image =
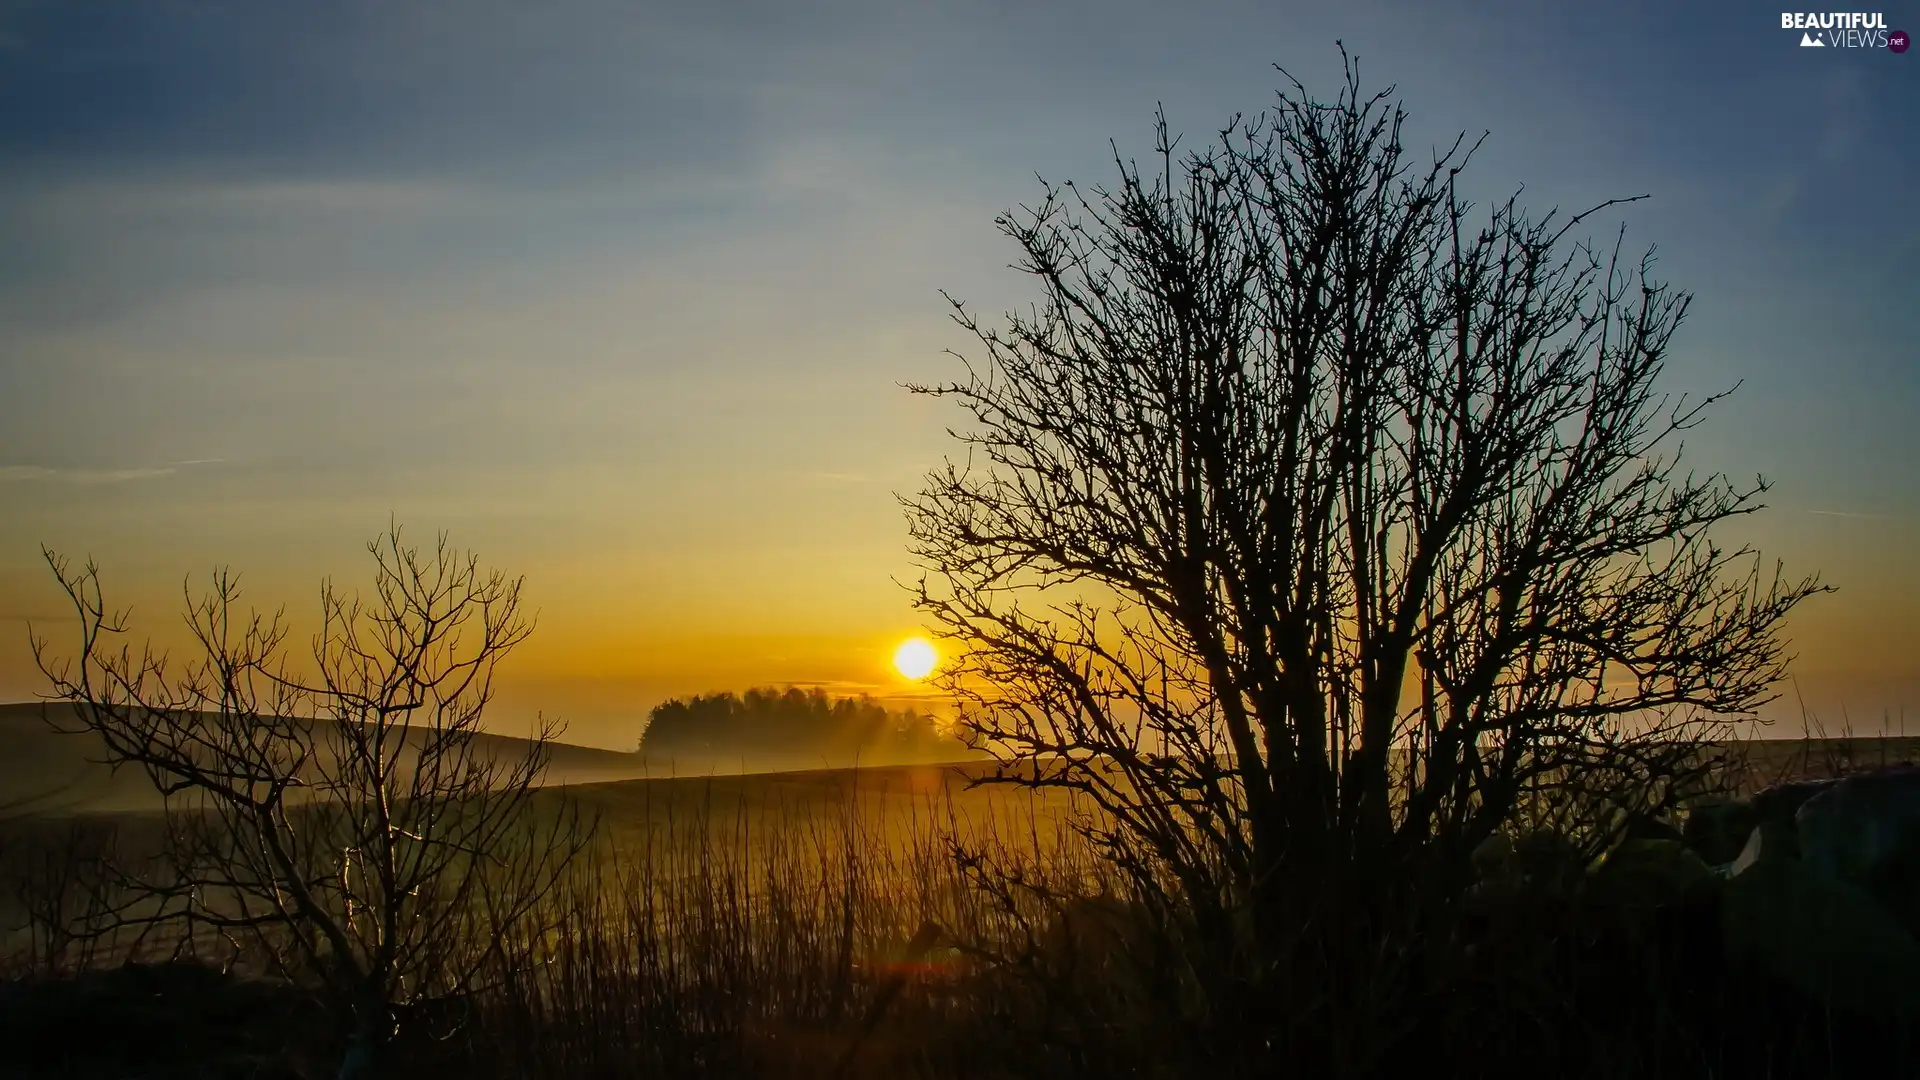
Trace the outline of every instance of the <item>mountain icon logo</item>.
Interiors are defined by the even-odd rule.
[[[1803,32],[1803,36],[1799,46],[1804,47],[1825,47],[1824,41],[1814,37],[1809,33]]]

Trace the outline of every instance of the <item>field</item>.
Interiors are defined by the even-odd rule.
[[[913,942],[928,921],[980,931],[995,918],[953,870],[954,841],[1065,866],[1061,804],[1002,787],[975,786],[981,766],[922,766],[553,784],[535,798],[538,818],[573,808],[597,825],[596,839],[560,890],[542,904],[534,929],[505,944],[514,969],[538,974],[511,996],[493,1000],[461,1072],[476,1075],[741,1075],[792,1066],[826,1076],[842,1066],[867,1076],[933,1050],[930,1031],[966,1036],[939,1053],[957,1063],[985,1051],[1012,1056],[1015,1046],[974,1026],[985,1019],[941,990],[940,971],[959,971],[949,943]],[[14,974],[81,988],[110,977],[124,958],[162,964],[182,949],[222,967],[269,976],[222,935],[201,931],[190,940],[127,929],[94,941],[48,934],[49,924],[87,909],[86,865],[110,848],[122,858],[161,846],[161,818],[131,779],[89,773],[65,787],[67,797],[0,825],[0,942]],[[34,1030],[0,1027],[29,1048],[93,1022],[34,1001],[12,1014]],[[113,1015],[130,992],[116,983],[96,992],[75,990],[60,1007]],[[180,1014],[162,1026],[193,1027],[200,1011],[223,1015],[227,1005],[191,1004],[197,984],[178,988]],[[111,1055],[87,1066],[104,1076],[135,1061]],[[562,750],[556,759],[594,766],[600,752]],[[305,1053],[323,1058],[334,1049],[324,1044]],[[916,989],[900,993],[910,972]],[[252,1057],[232,1068],[259,1067]]]
[[[529,924],[499,943],[484,990],[462,997],[457,1017],[419,1020],[461,1037],[422,1039],[407,1052],[422,1076],[1151,1076],[1142,1063],[1156,1057],[1192,1066],[1214,1052],[1183,1045],[1178,1005],[1141,980],[1138,947],[1079,908],[1044,899],[1046,887],[1087,895],[1101,890],[1099,863],[1067,828],[1068,803],[1002,785],[981,785],[985,765],[914,766],[677,778],[616,778],[631,756],[564,746],[555,753],[559,779],[535,798],[539,818],[573,808],[598,825],[597,839]],[[160,821],[143,775],[108,775],[71,746],[29,729],[18,709],[6,717],[7,779],[18,799],[58,779],[61,798],[40,798],[0,829],[0,901],[13,973],[0,1027],[27,1063],[71,1053],[74,1032],[108,1022],[156,1027],[206,1041],[183,1075],[309,1075],[339,1047],[322,1036],[296,1040],[283,1029],[315,1030],[301,998],[229,937],[205,933],[191,941],[194,958],[252,976],[203,979],[200,967],[119,969],[128,956],[164,963],[181,940],[123,934],[95,940],[49,934],[49,924],[87,907],[85,864],[112,844],[123,854],[158,845]],[[1615,945],[1563,937],[1556,924],[1514,924],[1507,945],[1521,954],[1481,1001],[1458,1001],[1423,1021],[1455,1030],[1468,1015],[1487,1022],[1489,1043],[1520,1046],[1551,1075],[1659,1075],[1644,1065],[1694,1034],[1683,1003]],[[1737,745],[1737,787],[1915,757],[1920,739],[1771,740]],[[1593,988],[1556,987],[1552,998],[1568,1024],[1602,1004],[1645,1039],[1610,1058],[1562,1028],[1537,1029],[1540,994],[1500,995],[1592,965]],[[101,1046],[98,1060],[58,1059],[65,1075],[115,1077],[150,1060]],[[1725,990],[1712,1008],[1750,1012],[1741,1024],[1779,1025]],[[970,872],[960,853],[982,857],[998,876]],[[1641,1001],[1620,1001],[1622,969]],[[128,988],[131,970],[164,988]],[[1018,879],[1032,890],[981,887]]]

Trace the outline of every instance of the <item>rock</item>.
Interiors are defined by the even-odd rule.
[[[1695,802],[1689,809],[1682,828],[1682,841],[1710,866],[1724,866],[1733,862],[1739,855],[1758,822],[1758,813],[1749,801],[1725,797],[1712,797]]]
[[[1816,1001],[1849,1013],[1920,1018],[1920,944],[1884,907],[1863,889],[1818,873],[1799,860],[1767,852],[1768,845],[1758,829],[1744,868],[1721,887],[1722,942],[1729,962],[1751,966]]]
[[[1920,913],[1920,770],[1908,765],[1847,776],[1804,801],[1795,814],[1797,839],[1802,858],[1814,872],[1870,891],[1912,927]]]
[[[1684,838],[1682,832],[1667,821],[1657,816],[1636,813],[1629,818],[1623,833],[1622,840],[1627,842],[1652,840],[1681,842]]]
[[[1754,822],[1729,870],[1729,875],[1738,875],[1751,866],[1763,850],[1768,858],[1799,859],[1799,844],[1796,814],[1801,806],[1837,782],[1832,779],[1782,782],[1756,793],[1751,800]]]
[[[1728,877],[1738,877],[1763,859],[1798,861],[1799,854],[1795,828],[1791,820],[1782,820],[1775,816],[1762,817],[1748,835],[1745,845],[1727,869]]]
[[[1482,882],[1543,884],[1562,883],[1579,876],[1583,861],[1577,845],[1559,833],[1541,830],[1523,833],[1515,840],[1504,833],[1496,833],[1480,843],[1470,855],[1471,865],[1477,879]]]
[[[1529,884],[1558,888],[1577,882],[1584,869],[1584,860],[1577,845],[1561,834],[1544,830],[1524,834],[1515,842],[1513,865],[1519,876]]]
[[[1780,838],[1783,843],[1790,844],[1797,851],[1797,838],[1794,834],[1796,813],[1803,804],[1840,782],[1835,777],[1779,783],[1756,793],[1751,801],[1761,824],[1785,825],[1789,835]]]
[[[1716,888],[1720,879],[1701,857],[1680,841],[1668,839],[1627,840],[1614,849],[1594,872],[1591,881],[1595,898],[1602,902],[1637,907],[1659,907],[1680,903]]]

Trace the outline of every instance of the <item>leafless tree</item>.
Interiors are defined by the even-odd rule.
[[[87,969],[125,945],[93,930],[126,902],[114,892],[118,830],[113,819],[76,816],[63,819],[33,818],[0,821],[0,880],[6,880],[15,924],[2,929],[21,936],[16,951],[0,959],[12,971],[34,975],[61,975]]]
[[[141,876],[137,902],[117,911],[120,921],[174,921],[251,946],[291,976],[313,981],[350,1030],[347,1073],[363,1071],[392,1034],[394,1008],[466,990],[495,944],[545,897],[592,832],[570,805],[534,805],[558,725],[546,720],[522,752],[504,753],[478,740],[497,665],[533,628],[521,607],[521,580],[481,570],[475,556],[450,549],[445,536],[426,554],[405,543],[397,525],[367,547],[377,564],[371,598],[321,586],[321,622],[305,672],[288,665],[284,614],[241,613],[238,577],[217,569],[209,592],[195,600],[189,584],[187,622],[200,655],[184,666],[153,650],[114,642],[128,632],[126,617],[104,605],[98,568],[90,561],[78,572],[52,551],[45,558],[80,615],[78,658],[56,661],[44,637],[33,638],[39,665],[77,719],[62,729],[97,734],[111,766],[143,768],[167,801],[163,870]]]
[[[1103,811],[1085,827],[1148,893],[1185,912],[1263,978],[1286,966],[1305,926],[1380,926],[1410,893],[1465,876],[1469,853],[1541,786],[1643,765],[1766,701],[1785,664],[1780,620],[1820,585],[1785,579],[1750,550],[1716,543],[1713,526],[1759,509],[1765,480],[1744,484],[1682,470],[1680,439],[1721,395],[1694,401],[1661,392],[1661,372],[1689,299],[1650,277],[1651,260],[1568,238],[1593,213],[1530,218],[1511,197],[1479,215],[1455,185],[1479,144],[1463,138],[1417,162],[1402,144],[1403,111],[1388,91],[1364,93],[1352,60],[1335,103],[1316,102],[1291,76],[1271,113],[1227,125],[1210,147],[1178,152],[1163,115],[1149,168],[1115,156],[1116,188],[1048,185],[1040,202],[1000,217],[1040,295],[1036,307],[990,328],[951,296],[955,320],[979,339],[962,381],[910,389],[957,401],[972,423],[954,434],[967,450],[905,501],[918,563],[917,607],[964,650],[945,677],[977,742],[999,753],[1010,781],[1084,791]],[[1372,975],[1345,955],[1300,984],[1304,1011],[1341,977],[1358,987]],[[1252,947],[1232,929],[1252,907]]]

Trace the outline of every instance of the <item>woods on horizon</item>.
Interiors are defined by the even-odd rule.
[[[933,717],[910,709],[893,711],[866,695],[832,698],[819,689],[760,687],[738,694],[725,692],[672,699],[653,708],[638,750],[649,758],[718,763],[741,758],[819,762],[825,764],[930,762],[952,760],[968,753],[961,741],[942,731]]]

